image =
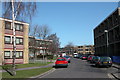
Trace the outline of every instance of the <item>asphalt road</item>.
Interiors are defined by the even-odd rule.
[[[74,58],[71,59],[71,64],[70,62],[68,68],[55,68],[57,69],[53,72],[49,74],[42,76],[42,78],[110,78],[109,73],[115,72],[113,71],[115,70],[111,67],[112,68],[108,68],[102,67],[103,68],[98,68],[93,65],[89,63],[85,60],[78,59]]]

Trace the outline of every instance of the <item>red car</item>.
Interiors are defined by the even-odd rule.
[[[93,56],[95,55],[89,55],[87,59],[89,61],[91,61]]]
[[[80,58],[83,60],[87,60],[87,56],[85,55],[84,55]]]
[[[57,58],[57,59],[55,63],[55,67],[68,67],[68,60],[67,62],[66,58],[62,57],[61,57]]]

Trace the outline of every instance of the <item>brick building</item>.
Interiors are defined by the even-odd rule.
[[[12,24],[12,20],[1,18],[0,19],[0,44],[1,42],[0,49],[0,64],[12,64],[13,59],[12,55],[13,57],[13,33]],[[28,63],[28,32],[29,24],[27,23],[22,22],[18,21],[15,21],[16,35],[16,56],[15,63],[21,64],[26,63]]]
[[[77,46],[77,53],[82,54],[94,54],[94,45],[85,45],[81,46]]]

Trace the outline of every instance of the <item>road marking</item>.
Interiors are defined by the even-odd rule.
[[[116,79],[109,73],[107,74],[109,78],[114,79]]]

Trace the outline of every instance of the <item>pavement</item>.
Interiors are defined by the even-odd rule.
[[[120,65],[116,64],[113,64],[112,67],[116,69],[116,72],[112,73],[111,73],[115,78],[120,80]]]

